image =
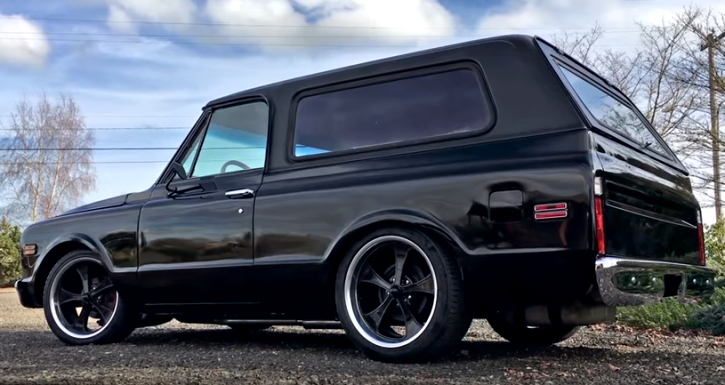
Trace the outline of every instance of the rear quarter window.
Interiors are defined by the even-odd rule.
[[[294,132],[294,156],[298,157],[370,148],[399,143],[405,143],[463,133],[468,133],[488,128],[492,120],[492,113],[482,84],[475,72],[468,69],[458,69],[445,72],[433,73],[318,94],[302,98],[297,105]]]
[[[661,154],[667,156],[667,152],[663,148],[653,133],[631,107],[619,101],[589,81],[564,67],[559,66],[567,81],[575,91],[576,95],[589,112],[602,124],[627,136],[644,146]]]

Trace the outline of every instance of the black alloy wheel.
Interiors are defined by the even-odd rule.
[[[136,323],[122,297],[115,287],[105,268],[96,255],[87,251],[77,251],[64,256],[52,269],[46,283],[44,295],[44,308],[46,320],[54,334],[65,343],[73,345],[96,344],[116,342],[126,338],[133,330]]]
[[[357,243],[344,259],[339,271],[336,288],[336,296],[339,316],[349,336],[370,357],[385,361],[411,361],[423,360],[439,356],[461,340],[472,321],[464,309],[462,281],[458,267],[443,247],[419,231],[402,228],[391,228],[374,233]]]

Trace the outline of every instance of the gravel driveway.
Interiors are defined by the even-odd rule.
[[[68,347],[57,341],[45,324],[42,311],[21,308],[13,292],[0,292],[0,384],[32,383],[43,384],[229,384],[250,383],[273,384],[524,384],[718,384],[725,384],[725,339],[708,337],[663,336],[655,333],[642,334],[587,328],[569,340],[555,347],[539,350],[515,349],[495,335],[485,322],[475,322],[458,353],[443,362],[425,365],[399,365],[378,363],[362,357],[340,331],[308,331],[294,327],[279,327],[243,338],[225,327],[192,326],[173,322],[159,327],[139,329],[121,344],[100,346]]]

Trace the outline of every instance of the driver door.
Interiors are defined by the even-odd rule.
[[[253,220],[255,195],[262,181],[266,155],[269,109],[264,101],[254,101],[215,109],[193,135],[193,139],[175,160],[183,165],[188,177],[184,180],[175,175],[168,188],[186,192],[168,195],[166,184],[170,175],[160,181],[151,198],[141,209],[139,225],[141,240],[139,251],[139,278],[148,304],[173,304],[196,305],[252,303],[256,300],[250,278],[253,261]]]

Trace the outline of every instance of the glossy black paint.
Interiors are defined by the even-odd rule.
[[[238,189],[258,190],[262,177],[262,170],[253,170],[249,172],[231,173],[210,179],[205,184],[206,190],[169,197],[165,185],[155,187],[149,201],[143,205],[138,224],[139,241],[138,275],[147,303],[165,304],[178,303],[205,303],[246,302],[253,301],[255,296],[254,286],[250,283],[253,258],[253,239],[254,196],[247,199],[230,199],[225,196],[226,191]],[[179,180],[170,184],[170,188],[186,185],[188,181]]]
[[[605,211],[604,216],[607,253],[611,255],[651,259],[690,264],[699,264],[700,259],[697,223],[699,204],[692,192],[692,186],[686,169],[661,138],[655,136],[667,153],[663,154],[643,147],[619,132],[599,122],[576,98],[572,97],[588,125],[593,128],[590,134],[595,174],[602,176],[605,182]],[[630,102],[627,97],[595,74],[580,66],[570,58],[557,55],[552,47],[544,46],[544,52],[548,53],[556,71],[557,62],[577,69],[585,77],[625,103]],[[575,96],[573,89],[565,82],[565,87]]]
[[[590,117],[576,104],[551,65],[550,56],[569,60],[532,37],[510,36],[482,40],[359,65],[245,91],[210,102],[204,111],[241,100],[262,97],[272,109],[266,167],[204,179],[204,190],[169,198],[165,185],[171,176],[169,168],[149,190],[103,201],[29,227],[23,235],[22,244],[39,244],[37,262],[28,268],[22,284],[39,305],[44,273],[68,249],[57,245],[86,247],[98,251],[113,278],[152,312],[209,314],[231,318],[296,319],[321,320],[335,318],[332,279],[346,247],[364,232],[394,223],[414,226],[456,250],[478,317],[489,307],[506,303],[568,303],[589,293],[594,283],[595,237],[593,233],[592,184],[594,174],[635,185],[640,191],[661,193],[664,201],[688,207],[669,215],[690,222],[698,206],[679,161],[653,158],[618,136],[596,128]],[[326,87],[343,87],[346,82],[375,82],[377,77],[396,78],[407,71],[460,65],[478,70],[491,104],[493,127],[476,133],[294,160],[291,155],[296,104],[301,96]],[[639,216],[623,217],[608,206],[607,229],[611,248],[627,255],[675,249],[675,260],[689,262],[692,235],[688,226],[676,227]],[[652,245],[652,238],[622,238],[628,230],[621,222],[634,219],[688,239],[681,250],[663,240]],[[564,219],[534,220],[533,206],[545,203],[567,203],[569,215]],[[256,194],[248,199],[236,200],[225,198],[224,191],[249,188]],[[202,118],[174,157],[180,160],[194,135],[205,126]],[[170,187],[199,182],[175,180]]]
[[[64,215],[31,225],[25,230],[21,239],[21,244],[38,244],[37,258],[24,258],[23,268],[29,300],[39,307],[42,303],[42,289],[53,264],[68,252],[81,248],[92,250],[99,255],[103,264],[109,272],[114,283],[119,287],[128,289],[136,287],[137,281],[138,242],[137,231],[138,220],[142,205],[140,203],[127,201],[124,205]]]

